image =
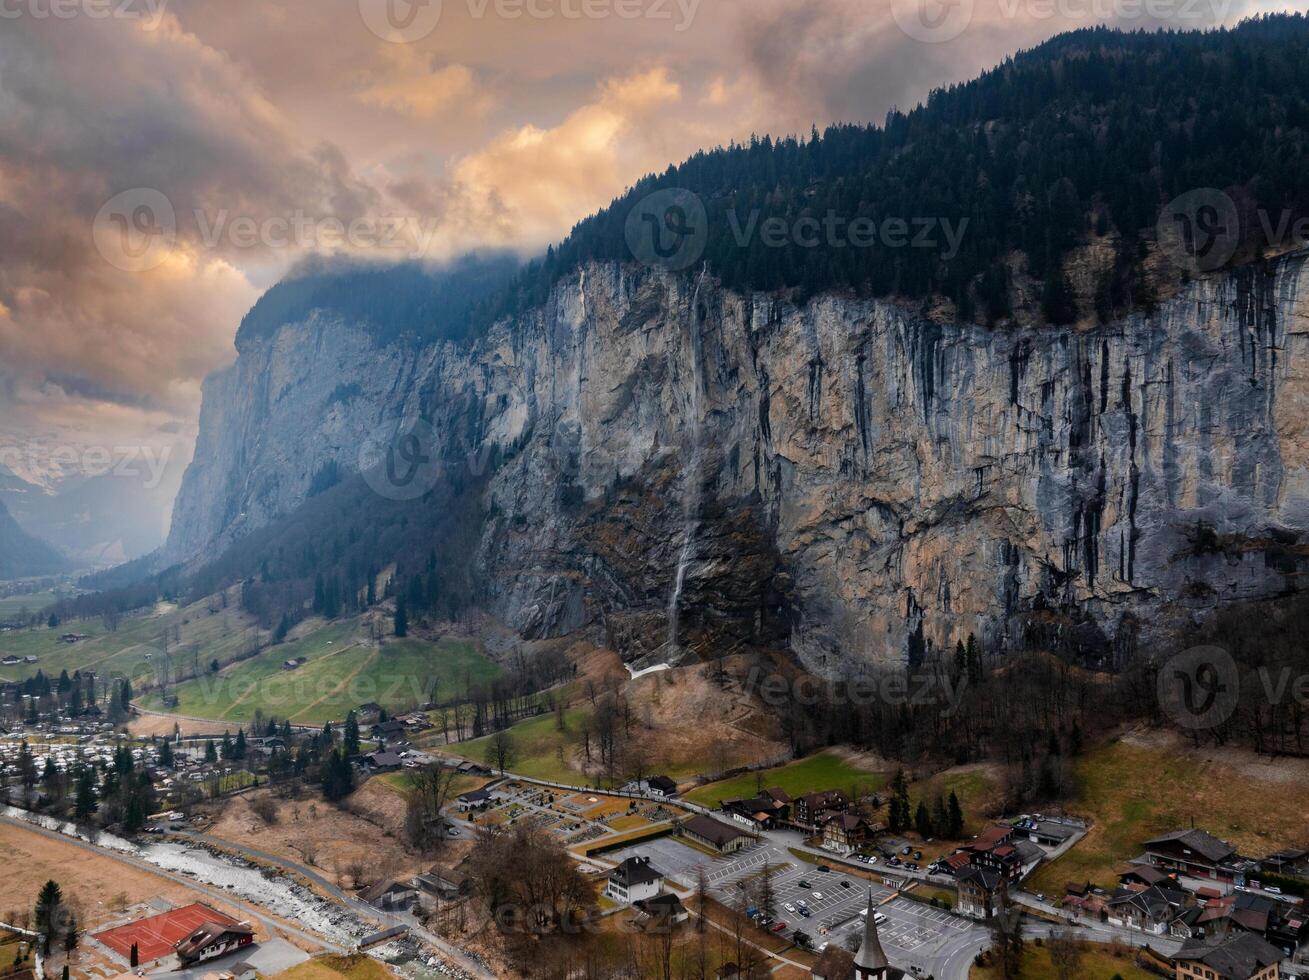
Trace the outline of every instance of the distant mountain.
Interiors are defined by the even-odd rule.
[[[164,536],[173,498],[179,485],[185,459],[165,465],[161,473],[154,473],[141,461],[134,466],[135,476],[114,472],[88,478],[72,478],[47,489],[25,481],[0,465],[0,503],[34,535],[58,547],[80,568],[106,567],[139,557],[160,546]]]
[[[0,505],[0,580],[30,577],[60,573],[69,569],[69,563],[58,551],[45,542],[30,535],[21,528],[1,502]]]

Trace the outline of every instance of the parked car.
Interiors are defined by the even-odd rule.
[[[817,871],[821,873],[828,873],[831,871],[830,867],[822,864],[817,866]]]
[[[810,889],[811,885],[807,881],[803,879],[797,882],[797,886],[799,889],[806,890]]]
[[[851,886],[850,881],[846,879],[842,879],[840,883],[841,887],[849,889]]]
[[[772,925],[770,931],[778,934],[786,928],[786,922],[782,921],[778,921]]]
[[[783,908],[788,912],[793,914],[796,912],[796,908],[793,904],[789,903],[784,903]]]
[[[913,850],[912,845],[905,845],[901,850],[901,854],[906,856],[911,854]]]
[[[880,924],[886,921],[886,915],[880,912],[874,912],[874,918],[875,924],[881,925]]]
[[[916,861],[921,861],[923,857],[922,850],[916,850],[913,852],[913,856]]]
[[[798,911],[801,916],[806,918],[810,917],[812,913],[810,911],[807,907],[801,906]]]

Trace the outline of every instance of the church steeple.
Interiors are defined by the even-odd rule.
[[[865,921],[864,937],[855,959],[855,980],[887,980],[889,971],[889,963],[880,943],[875,916],[871,888],[868,893],[868,903]]]

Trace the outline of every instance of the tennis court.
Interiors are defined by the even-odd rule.
[[[235,920],[201,903],[186,906],[93,934],[96,940],[128,959],[133,943],[137,946],[139,963],[146,963],[172,954],[177,944],[205,923],[216,922],[225,925],[237,925]]]

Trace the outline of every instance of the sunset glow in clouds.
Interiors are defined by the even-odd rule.
[[[420,256],[437,262],[482,245],[536,252],[639,178],[701,149],[759,133],[807,133],[812,124],[879,120],[890,106],[908,107],[941,82],[963,79],[1059,31],[1098,22],[1201,27],[1295,4],[1242,2],[1134,4],[978,0],[961,34],[932,44],[905,33],[901,0],[667,0],[514,4],[492,0],[444,0],[420,38],[382,37],[364,0],[173,1],[3,0],[0,24],[0,442],[29,439],[190,446],[203,376],[232,359],[236,325],[259,294],[308,253],[345,252],[388,260]],[[176,221],[146,270],[131,271],[107,260],[92,231],[96,216],[114,195],[138,189],[156,191],[171,204]],[[148,236],[158,229],[144,226],[121,231]]]

